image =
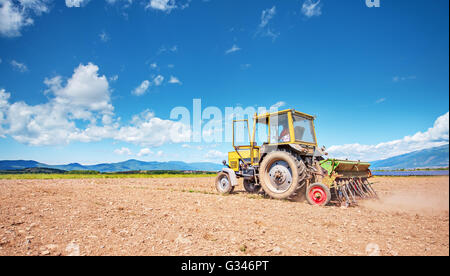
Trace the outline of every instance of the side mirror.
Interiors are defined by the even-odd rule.
[[[226,160],[224,160],[222,161],[223,165],[225,165],[226,167],[227,164]]]

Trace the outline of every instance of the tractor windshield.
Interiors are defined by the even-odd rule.
[[[295,140],[299,142],[304,142],[309,143],[316,144],[313,122],[312,120],[298,115],[293,115],[293,123],[295,136]]]

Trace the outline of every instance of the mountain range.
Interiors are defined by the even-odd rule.
[[[117,172],[124,171],[147,170],[168,170],[187,171],[185,170],[194,171],[219,171],[223,166],[222,164],[210,163],[211,162],[187,163],[178,161],[164,162],[148,162],[131,159],[123,162],[113,163],[106,163],[91,165],[82,165],[78,163],[72,163],[64,165],[50,165],[31,160],[6,160],[0,161],[0,170],[16,170],[28,168],[49,168],[69,171],[76,170],[92,170],[102,172]]]
[[[49,168],[69,171],[74,170],[93,170],[103,172],[116,172],[142,170],[152,170],[205,171],[220,171],[224,165],[210,162],[192,163],[187,163],[179,161],[163,162],[148,162],[132,159],[123,162],[113,163],[105,163],[93,165],[82,165],[78,163],[74,163],[63,165],[50,165],[31,160],[6,160],[0,161],[0,170],[16,170],[30,168]],[[371,162],[371,169],[401,169],[424,168],[445,167],[449,167],[449,144],[443,146],[416,151],[382,160],[375,161]]]
[[[407,169],[424,168],[428,168],[449,167],[449,144],[438,147],[430,148],[392,157],[387,159],[375,161],[371,162],[371,169]]]

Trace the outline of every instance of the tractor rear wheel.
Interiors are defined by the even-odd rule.
[[[301,176],[303,179],[303,172],[304,164],[289,153],[284,151],[275,151],[268,154],[261,163],[260,172],[261,185],[266,194],[275,199],[287,199],[292,196],[296,195],[297,190],[299,187],[299,181]]]
[[[243,184],[245,190],[249,193],[258,193],[260,191],[261,187],[261,186],[256,184],[255,182],[250,180],[244,179]]]
[[[215,182],[217,191],[221,194],[229,194],[233,192],[234,188],[234,186],[232,186],[232,184],[228,174],[224,172],[220,172],[217,176]]]
[[[314,183],[309,186],[306,190],[306,197],[309,204],[313,205],[324,206],[328,204],[330,202],[331,198],[331,193],[329,188],[323,184],[321,183]]]

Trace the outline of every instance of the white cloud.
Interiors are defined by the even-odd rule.
[[[396,76],[392,78],[393,82],[399,82],[409,80],[413,80],[417,78],[416,76],[410,76],[402,77],[400,76]]]
[[[104,42],[108,42],[110,39],[109,35],[104,31],[102,31],[99,35],[100,40]]]
[[[143,150],[142,148],[138,154],[137,154],[139,157],[146,156],[154,154],[155,153],[148,148],[143,148]]]
[[[148,89],[150,85],[150,82],[148,80],[144,80],[139,86],[132,91],[132,95],[133,94],[137,96],[140,96],[144,94]]]
[[[169,83],[172,84],[177,84],[181,85],[182,84],[180,80],[177,78],[173,76],[171,76],[169,80]]]
[[[132,155],[132,153],[130,149],[125,147],[120,148],[122,149],[118,149],[114,150],[114,154],[115,153],[119,155]]]
[[[277,110],[282,107],[286,105],[286,103],[282,101],[280,101],[276,103],[270,107],[270,110]]]
[[[158,157],[162,157],[164,153],[163,151],[158,151],[157,154]]]
[[[151,65],[150,63],[150,68],[155,69],[159,68],[158,67],[157,63],[152,63]]]
[[[276,12],[276,7],[274,6],[270,9],[263,10],[261,17],[261,21],[260,26],[262,28],[266,27],[271,19],[275,16]]]
[[[85,6],[90,0],[65,0],[65,3],[67,7],[72,8],[77,8]]]
[[[8,37],[16,37],[21,35],[22,28],[30,25],[34,24],[33,15],[40,15],[49,11],[47,0],[21,0],[17,1],[7,0],[0,0],[0,35]]]
[[[111,5],[113,5],[119,2],[124,2],[128,5],[131,5],[133,2],[133,0],[106,0],[107,3]]]
[[[3,129],[3,124],[5,124],[7,123],[6,119],[7,113],[9,107],[9,103],[8,101],[10,97],[10,93],[7,93],[4,89],[0,89],[0,138],[4,138],[5,136],[6,131],[7,130]]]
[[[112,76],[108,79],[112,82],[114,82],[118,80],[119,76],[118,75],[114,75]]]
[[[149,0],[151,1],[147,4],[146,9],[152,9],[166,12],[170,13],[170,11],[176,8],[177,8],[175,1],[176,0]]]
[[[449,112],[439,117],[431,128],[424,132],[418,132],[411,136],[405,136],[404,138],[387,142],[380,143],[376,145],[370,145],[352,144],[333,146],[327,150],[332,157],[341,158],[347,158],[357,160],[371,161],[383,159],[407,153],[414,151],[442,145],[449,143]]]
[[[235,43],[231,48],[225,51],[225,54],[228,54],[236,52],[241,50],[241,48],[239,48]]]
[[[381,98],[379,99],[374,103],[378,104],[382,103],[386,101],[386,98]]]
[[[156,75],[158,76],[154,77],[153,81],[153,85],[158,86],[159,86],[163,83],[164,79],[165,78],[161,75]]]
[[[167,52],[171,53],[170,52],[174,53],[178,52],[178,47],[179,46],[175,45],[171,47],[167,47],[163,45],[163,46],[160,47],[157,53],[157,55],[159,55]]]
[[[98,67],[92,64],[89,64],[85,66],[81,65],[75,69],[74,73],[64,86],[60,75],[44,81],[50,88],[45,92],[51,96],[47,103],[32,106],[22,102],[16,102],[11,104],[7,101],[9,97],[5,90],[1,90],[3,102],[2,105],[3,120],[2,121],[4,132],[12,137],[16,140],[21,143],[33,145],[45,145],[66,144],[74,140],[83,140],[80,136],[81,131],[76,126],[76,120],[80,120],[87,121],[91,124],[95,123],[97,119],[104,119],[108,121],[105,116],[112,116],[113,112],[113,108],[110,102],[108,83],[105,76],[97,76]]]
[[[81,65],[75,69],[73,74],[65,83],[60,75],[44,81],[49,88],[45,92],[50,99],[45,103],[34,105],[29,105],[23,101],[10,103],[10,94],[3,89],[0,90],[0,137],[9,136],[21,143],[35,146],[68,144],[74,141],[84,142],[99,141],[105,139],[112,139],[118,141],[153,147],[161,146],[166,143],[181,143],[189,141],[191,134],[190,128],[182,123],[170,120],[165,120],[155,117],[153,113],[148,110],[140,114],[133,116],[131,122],[120,125],[120,120],[115,118],[114,109],[111,103],[109,83],[106,77],[98,74],[99,67],[90,63],[86,65]]]
[[[181,123],[168,120],[163,120],[154,116],[154,114],[147,110],[139,115],[134,116],[131,125],[119,128],[114,134],[115,135],[114,139],[146,146],[157,147],[167,143],[179,143],[188,141],[191,135],[191,132],[188,126],[186,126]]]
[[[151,82],[149,80],[145,80],[136,88],[132,91],[132,94],[138,96],[140,96],[146,93],[150,87],[151,86],[159,86],[163,84],[164,78],[162,75],[156,75]]]
[[[99,76],[98,73],[99,67],[91,63],[87,65],[79,65],[74,71],[74,73],[67,83],[65,87],[61,86],[62,79],[58,76],[51,79],[46,79],[45,83],[49,86],[49,90],[57,97],[53,100],[59,104],[70,106],[73,108],[77,109],[93,111],[99,111],[103,113],[110,113],[113,111],[113,107],[110,102],[110,96],[109,85],[106,76]]]
[[[211,150],[206,153],[204,157],[209,160],[215,160],[219,159],[224,158],[228,155],[227,154],[216,150]]]
[[[274,32],[270,27],[269,23],[273,18],[276,14],[276,6],[271,7],[273,8],[263,10],[261,16],[261,21],[258,28],[257,34],[262,36],[271,37],[273,41],[274,40],[279,36],[279,33]]]
[[[16,70],[20,72],[24,72],[28,71],[28,67],[23,63],[20,63],[15,60],[12,60],[11,62],[11,66],[12,66],[14,70]]]
[[[313,0],[305,0],[302,6],[302,8],[301,10],[304,15],[309,18],[313,17],[314,16],[320,16],[322,13],[321,9],[320,0],[317,0],[317,2],[313,2]]]

